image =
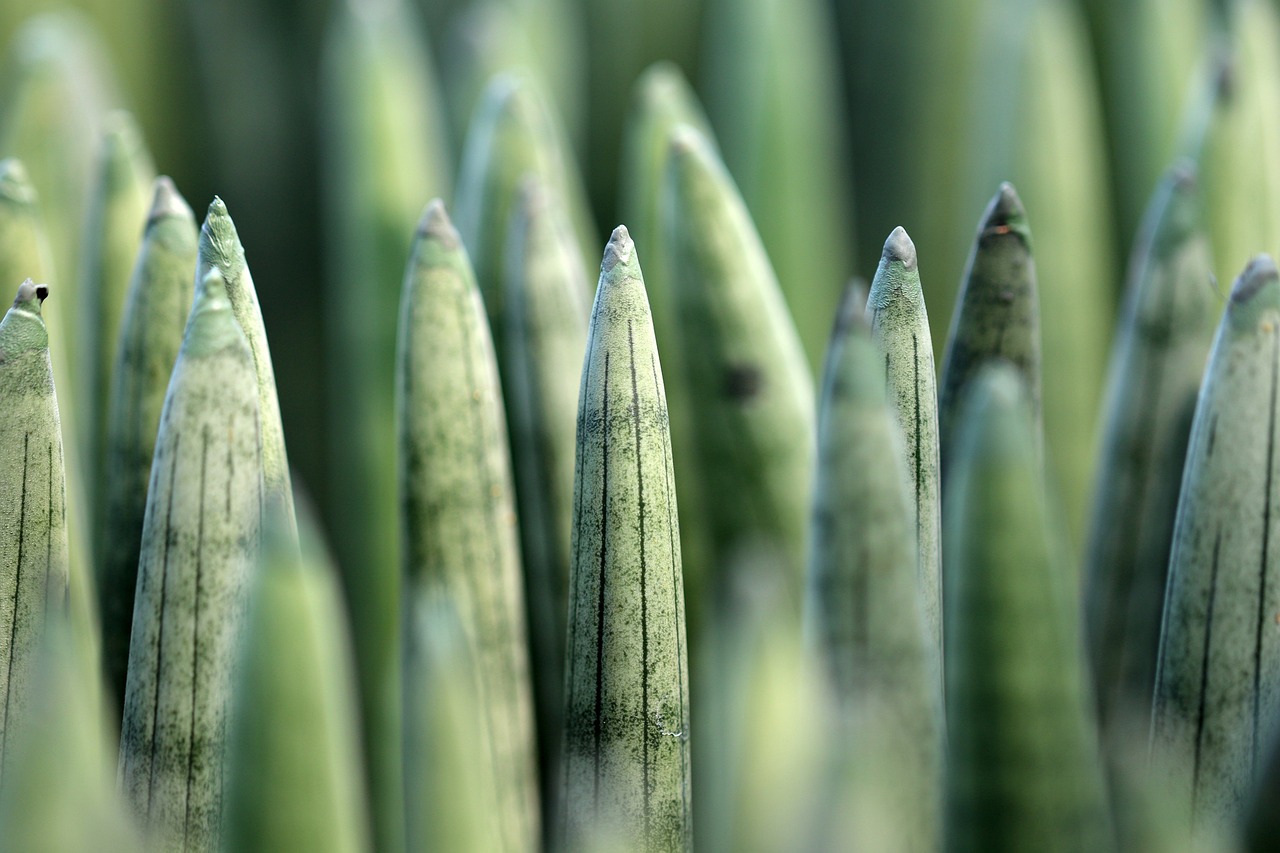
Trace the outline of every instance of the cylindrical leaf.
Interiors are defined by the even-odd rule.
[[[591,321],[580,390],[570,596],[562,833],[572,848],[599,833],[618,839],[627,849],[686,850],[691,848],[688,676],[679,532],[663,381],[637,253],[625,228],[619,225],[606,246]]]
[[[493,802],[503,851],[533,850],[539,842],[536,754],[524,597],[507,431],[495,357],[484,309],[466,250],[438,199],[424,212],[404,279],[396,376],[403,566],[409,594],[420,588],[443,590],[457,605],[464,630],[474,650],[494,783]]]
[[[218,850],[223,803],[223,761],[234,657],[243,621],[246,584],[256,556],[264,489],[262,440],[258,414],[258,383],[251,350],[233,313],[222,274],[215,268],[201,281],[167,393],[156,444],[144,524],[122,724],[120,769],[122,785],[138,814],[164,845],[195,851]]]

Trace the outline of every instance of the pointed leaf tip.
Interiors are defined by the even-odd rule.
[[[152,204],[146,223],[150,225],[164,218],[186,218],[193,219],[194,215],[190,207],[178,191],[171,178],[162,175],[155,179]]]
[[[614,230],[606,247],[602,264],[602,273],[608,273],[620,264],[626,265],[632,261],[634,246],[628,231],[624,225],[619,225]]]
[[[28,278],[18,288],[13,307],[33,311],[38,314],[42,303],[49,296],[49,289],[47,285],[33,283],[32,279]]]
[[[1280,277],[1275,263],[1269,255],[1261,254],[1252,259],[1237,279],[1232,288],[1231,299],[1233,304],[1243,304],[1249,302],[1269,284],[1276,282]]]
[[[917,262],[917,253],[913,242],[903,227],[898,225],[885,242],[883,250],[883,257],[887,260],[901,262],[908,270],[915,269]]]
[[[428,203],[419,221],[417,232],[419,237],[433,239],[451,249],[456,248],[461,244],[461,239],[447,212],[444,202],[439,198],[435,198]]]
[[[988,226],[1007,224],[1012,219],[1025,217],[1025,210],[1018,194],[1013,185],[1008,182],[1002,182],[993,202],[988,220]]]

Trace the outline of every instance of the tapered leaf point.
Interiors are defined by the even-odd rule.
[[[917,253],[913,242],[903,227],[897,226],[885,242],[882,255],[885,260],[899,262],[908,270],[915,270],[917,263]]]
[[[29,277],[18,288],[13,307],[31,312],[38,315],[41,313],[42,302],[49,296],[49,289],[47,285],[43,284],[36,285]]]
[[[113,110],[103,118],[103,144],[107,157],[120,156],[132,158],[146,149],[142,134],[132,114],[125,110]]]
[[[660,104],[684,98],[690,94],[690,88],[684,75],[676,64],[668,60],[660,60],[647,67],[640,76],[638,86],[641,101],[648,105]]]
[[[194,214],[189,205],[178,191],[173,181],[167,176],[162,175],[156,178],[153,185],[153,200],[147,219],[147,228],[166,218],[179,218],[194,221]]]
[[[225,204],[220,197],[215,196],[208,209],[206,217],[201,229],[199,251],[202,258],[213,260],[220,264],[228,264],[242,252],[237,231]]]
[[[606,246],[602,261],[601,270],[602,277],[611,274],[616,267],[621,265],[625,268],[634,264],[634,245],[625,225],[619,225],[614,229]]]
[[[416,232],[419,238],[435,240],[449,250],[457,248],[461,245],[461,239],[449,216],[442,199],[436,198],[429,202],[420,218]]]
[[[1268,255],[1262,254],[1252,259],[1237,279],[1232,288],[1227,312],[1232,328],[1241,333],[1251,334],[1259,330],[1265,333],[1273,332],[1280,319],[1280,275],[1273,260]]]
[[[984,216],[981,231],[983,236],[1016,233],[1029,243],[1030,235],[1025,209],[1017,192],[1011,183],[1004,181],[990,203]]]
[[[36,202],[36,192],[30,181],[26,168],[17,158],[7,158],[0,161],[0,199],[7,200],[22,205],[30,205]]]
[[[1194,190],[1197,183],[1197,171],[1194,161],[1184,157],[1175,162],[1170,169],[1170,174],[1176,189],[1183,192]]]

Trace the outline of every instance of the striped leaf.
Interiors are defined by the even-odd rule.
[[[524,596],[507,432],[495,356],[481,298],[466,250],[438,199],[424,212],[404,279],[396,376],[403,566],[407,596],[438,588],[456,603],[464,630],[475,652],[481,702],[485,710],[484,728],[494,769],[493,807],[503,850],[532,850],[539,842],[536,752]]]
[[[198,234],[193,212],[167,177],[156,180],[154,197],[127,295],[117,349],[113,357],[114,379],[104,458],[105,496],[101,510],[101,555],[98,568],[98,586],[104,659],[109,687],[117,708],[123,698],[148,484],[166,388],[179,350],[192,296]]]
[[[562,834],[573,848],[602,831],[627,849],[688,850],[691,846],[687,652],[678,523],[664,388],[642,276],[635,248],[624,226],[617,227],[606,246],[591,320],[579,400],[566,688]]]
[[[977,373],[961,412],[944,502],[945,621],[947,740],[946,771],[946,850],[951,851],[1106,851],[1114,848],[1101,763],[1085,679],[1083,651],[1073,609],[1076,597],[1063,578],[1063,558],[1052,530],[1031,406],[1020,371],[1007,365],[993,365]]]
[[[1156,679],[1152,743],[1186,760],[1187,771],[1178,779],[1177,796],[1198,822],[1239,819],[1276,727],[1280,706],[1280,583],[1280,514],[1274,512],[1280,486],[1274,449],[1277,442],[1277,381],[1280,376],[1280,279],[1273,261],[1260,255],[1238,277],[1215,340],[1196,409],[1175,526]]]
[[[1041,447],[1039,306],[1030,231],[1022,204],[1013,186],[1005,182],[993,198],[981,218],[950,327],[939,393],[939,446],[943,470],[949,469],[952,437],[957,428],[960,404],[966,384],[989,362],[999,360],[1012,364],[1019,372],[1028,396],[1037,448]]]
[[[1129,289],[1112,359],[1086,564],[1085,601],[1088,639],[1102,721],[1107,727],[1117,714],[1133,715],[1135,728],[1148,729],[1164,596],[1175,517],[1195,403],[1219,310],[1219,301],[1211,285],[1212,269],[1208,245],[1201,228],[1199,188],[1188,163],[1168,173],[1154,198],[1131,261]]]
[[[223,800],[223,760],[235,652],[242,630],[247,582],[256,554],[264,489],[262,441],[258,415],[258,384],[251,350],[234,316],[222,274],[215,267],[201,281],[169,385],[160,424],[147,499],[122,722],[120,768],[122,786],[140,818],[164,846],[200,852],[218,850]]]
[[[941,596],[940,476],[938,442],[938,400],[930,327],[921,287],[916,248],[904,229],[897,227],[886,241],[867,301],[872,339],[884,355],[884,371],[889,399],[903,437],[909,489],[912,498],[918,568],[917,582],[921,592],[925,623],[940,659],[942,643]]]
[[[68,582],[68,548],[62,442],[47,333],[40,308],[50,288],[27,281],[18,287],[16,299],[0,323],[0,568],[0,595],[6,603],[0,623],[0,682],[3,686],[0,726],[0,771],[2,775],[11,721],[20,719],[31,689],[32,664],[49,612],[59,613],[65,608]]]

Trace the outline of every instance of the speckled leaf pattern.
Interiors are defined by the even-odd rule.
[[[732,562],[762,548],[778,558],[797,603],[802,582],[814,459],[815,421],[813,383],[798,337],[775,276],[740,196],[711,145],[692,128],[680,128],[670,143],[661,199],[663,242],[674,298],[683,388],[678,398],[687,404],[691,428],[675,455],[680,470],[700,480],[700,504],[691,517],[706,525],[711,546],[710,558],[695,586],[701,595],[717,596]]]
[[[805,632],[823,664],[829,687],[849,725],[863,738],[888,745],[910,771],[895,777],[885,796],[896,814],[913,815],[895,840],[903,850],[935,851],[941,834],[941,685],[939,679],[940,643],[924,616],[924,595],[918,580],[914,494],[905,463],[905,446],[897,423],[896,402],[886,391],[884,359],[856,299],[846,299],[830,346],[820,411],[811,550],[806,588]]]
[[[946,783],[946,850],[950,853],[1017,851],[1106,851],[1114,848],[1101,761],[1086,682],[1086,669],[1073,607],[1077,598],[1066,584],[1046,502],[1042,469],[1024,381],[1017,369],[1003,363],[979,371],[965,397],[953,446],[954,455],[944,497],[945,661],[947,728]]]
[[[112,701],[118,707],[123,699],[133,607],[149,479],[162,409],[170,377],[181,343],[192,297],[198,234],[193,213],[168,178],[159,178],[155,185],[155,194],[124,308],[117,350],[113,357],[114,383],[106,437],[104,499],[101,509],[100,554],[97,585],[102,626],[103,654]]]
[[[1002,184],[984,212],[968,262],[949,334],[939,392],[939,442],[941,463],[945,472],[950,466],[951,443],[965,386],[984,365],[993,360],[1005,360],[1017,368],[1028,391],[1037,448],[1041,448],[1039,308],[1031,237],[1026,214],[1012,184]]]
[[[628,849],[675,851],[691,849],[688,674],[679,534],[664,387],[638,256],[625,227],[617,228],[606,247],[591,321],[580,392],[570,599],[562,832],[572,848],[598,830],[611,834]]]
[[[203,282],[210,271],[216,268],[221,274],[234,315],[250,347],[255,369],[261,427],[263,476],[267,493],[281,500],[288,518],[294,517],[292,485],[272,361],[256,290],[245,257],[245,252],[224,202],[216,196],[209,208],[201,229],[195,281]]]
[[[397,383],[401,471],[400,506],[407,596],[424,589],[440,589],[455,602],[465,634],[474,648],[481,702],[485,710],[486,751],[494,769],[493,805],[503,851],[534,850],[540,837],[532,696],[518,533],[506,425],[495,356],[481,298],[466,251],[441,202],[436,199],[423,214],[406,274],[401,306]]]
[[[917,575],[926,626],[940,658],[942,645],[941,586],[940,488],[937,387],[929,323],[922,292],[915,245],[901,226],[888,237],[867,300],[872,339],[883,354],[888,397],[904,439],[906,470],[912,499],[918,566]]]
[[[217,851],[223,801],[223,766],[233,663],[243,621],[247,580],[256,556],[264,490],[257,380],[250,348],[234,317],[221,275],[215,268],[201,283],[169,386],[159,430],[147,502],[122,723],[120,766],[122,786],[140,819],[167,847],[198,851]]]
[[[1195,819],[1238,819],[1276,728],[1280,699],[1280,518],[1277,512],[1277,380],[1280,375],[1280,280],[1272,260],[1260,255],[1238,277],[1216,337],[1196,409],[1174,535],[1156,680],[1152,742],[1190,760],[1176,790]]]
[[[1129,288],[1111,366],[1086,562],[1085,619],[1101,720],[1107,729],[1117,714],[1134,717],[1133,724],[1144,731],[1148,728],[1173,527],[1196,400],[1219,310],[1219,299],[1213,288],[1209,247],[1200,226],[1199,190],[1190,164],[1181,164],[1164,178],[1152,203],[1131,262]]]
[[[62,613],[65,609],[68,580],[68,549],[62,442],[46,329],[40,309],[49,289],[27,281],[18,287],[16,299],[0,324],[0,779],[3,775],[10,721],[20,718],[31,680],[33,659],[50,612]]]

